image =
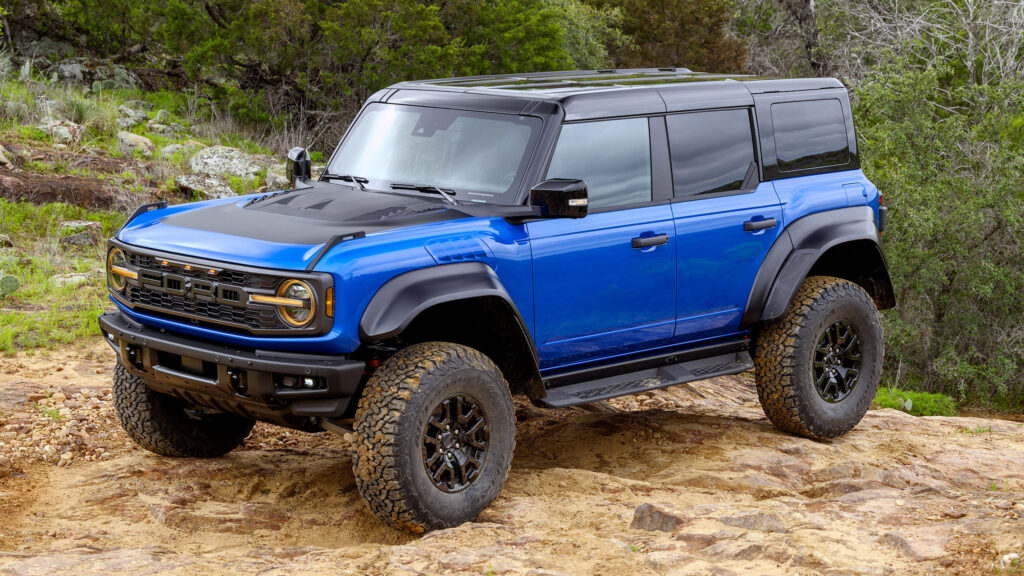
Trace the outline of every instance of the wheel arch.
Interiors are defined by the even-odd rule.
[[[406,345],[429,341],[446,341],[473,347],[492,359],[508,380],[513,393],[525,393],[532,399],[541,399],[546,395],[540,377],[536,351],[526,323],[493,269],[483,262],[464,262],[418,269],[399,275],[385,283],[371,299],[360,321],[360,337],[364,344],[393,341]]]
[[[804,279],[812,275],[829,275],[852,281],[866,290],[880,310],[895,307],[895,297],[872,208],[867,205],[815,213],[794,221],[781,233],[763,262],[750,293],[742,324],[744,328],[776,320],[784,314]]]

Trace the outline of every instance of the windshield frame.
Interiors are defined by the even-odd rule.
[[[559,123],[557,119],[553,122],[550,115],[523,112],[530,108],[529,101],[522,101],[518,111],[509,110],[507,98],[474,98],[473,104],[485,103],[489,100],[496,100],[495,106],[473,105],[458,105],[462,94],[452,93],[452,106],[435,105],[436,100],[429,102],[406,101],[398,102],[371,99],[367,101],[350,123],[341,139],[326,161],[324,172],[318,180],[351,187],[357,192],[362,193],[352,182],[333,181],[338,175],[328,170],[345,145],[349,143],[354,128],[368,110],[375,106],[398,106],[410,108],[435,109],[484,114],[531,118],[539,120],[540,124],[529,137],[513,183],[506,192],[497,193],[496,201],[477,199],[467,196],[471,189],[454,189],[456,200],[461,204],[504,206],[518,206],[523,204],[527,195],[523,192],[535,184],[537,159],[544,156],[549,144],[552,123],[556,128]],[[428,186],[438,186],[447,191],[453,189],[435,182],[409,182],[402,179],[389,180],[362,174],[353,175],[368,178],[367,192],[396,193],[391,188],[391,184],[412,184]],[[413,197],[436,197],[436,194],[415,192],[403,190],[398,194]]]

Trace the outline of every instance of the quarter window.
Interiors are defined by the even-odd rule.
[[[547,178],[583,179],[587,185],[590,207],[595,208],[651,202],[651,162],[648,120],[644,118],[626,119],[563,125],[547,174]]]
[[[667,121],[674,187],[674,194],[676,198],[735,191],[740,190],[747,174],[754,162],[754,143],[749,112],[743,109],[688,113],[668,116]]]
[[[845,165],[850,162],[850,154],[846,123],[840,101],[836,99],[777,103],[771,106],[771,110],[779,171],[787,172]]]

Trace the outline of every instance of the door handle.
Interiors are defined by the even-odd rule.
[[[753,220],[744,222],[743,227],[744,231],[752,231],[763,230],[773,228],[778,224],[775,218],[768,218],[761,220]]]
[[[632,248],[639,249],[652,247],[669,243],[667,234],[660,234],[655,236],[645,237],[637,237],[632,239],[631,244]]]

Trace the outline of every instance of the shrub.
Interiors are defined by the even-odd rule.
[[[957,410],[954,402],[951,397],[941,394],[900,390],[891,390],[883,386],[879,390],[874,401],[880,408],[890,408],[900,410],[918,416],[957,416]]]

